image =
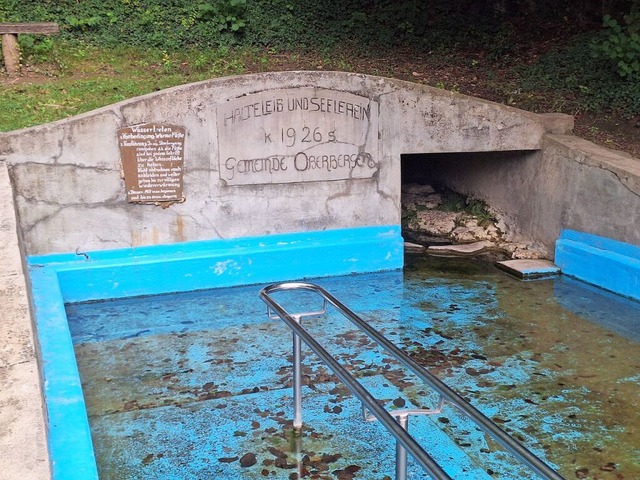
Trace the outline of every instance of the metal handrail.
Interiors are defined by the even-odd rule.
[[[481,430],[490,435],[509,452],[543,479],[562,480],[565,479],[529,450],[514,439],[452,389],[430,372],[419,365],[387,339],[323,288],[314,284],[301,282],[285,282],[267,286],[260,291],[259,296],[273,312],[294,331],[294,351],[296,336],[304,341],[327,365],[349,389],[433,478],[437,480],[447,480],[451,478],[419,444],[394,419],[360,383],[300,325],[301,317],[318,312],[290,314],[278,303],[269,296],[274,292],[292,290],[309,290],[318,294],[323,298],[325,307],[327,302],[375,341],[385,350],[441,395],[445,401],[458,409],[473,421]]]

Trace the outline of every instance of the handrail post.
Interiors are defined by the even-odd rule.
[[[301,388],[302,384],[301,349],[301,339],[293,330],[293,376],[292,380],[293,388],[294,410],[293,426],[294,430],[302,430],[302,397]],[[298,325],[300,325],[301,317],[298,315],[294,315],[293,318]]]
[[[301,370],[300,347],[302,339],[315,352],[349,389],[384,426],[396,439],[401,446],[397,448],[397,462],[404,465],[396,470],[399,479],[406,480],[406,458],[408,450],[434,480],[452,479],[442,468],[416,441],[407,431],[408,422],[403,426],[400,421],[394,419],[406,414],[429,414],[439,412],[446,401],[472,420],[483,431],[489,434],[508,451],[542,477],[549,480],[564,480],[562,476],[550,467],[525,447],[519,443],[443,382],[419,365],[381,334],[321,287],[313,284],[297,282],[290,282],[271,285],[260,290],[260,297],[267,305],[268,318],[280,318],[294,331],[294,427],[299,433],[302,427],[301,408]],[[381,407],[377,400],[331,355],[301,326],[301,317],[324,314],[328,303],[401,363],[441,395],[437,410],[415,409],[393,413]],[[316,291],[324,300],[322,310],[304,313],[290,314],[269,296],[271,292],[296,289]]]
[[[403,445],[396,439],[396,480],[406,480],[407,476],[407,451]],[[408,414],[396,416],[396,419],[403,429],[408,432]]]

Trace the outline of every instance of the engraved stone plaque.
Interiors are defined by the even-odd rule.
[[[268,184],[371,178],[378,170],[378,103],[368,98],[344,92],[314,88],[293,88],[252,94],[233,99],[219,106],[217,112],[219,151],[219,176],[229,185]]]
[[[177,126],[148,123],[120,128],[117,132],[122,164],[124,172],[127,201],[136,203],[153,203],[183,201],[183,176],[185,128]]]

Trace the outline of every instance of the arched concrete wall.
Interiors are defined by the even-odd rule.
[[[401,81],[356,74],[325,72],[285,72],[223,78],[177,87],[123,102],[63,121],[0,135],[0,157],[9,167],[26,253],[32,255],[62,252],[79,252],[157,244],[367,226],[400,224],[400,157],[402,153],[540,150],[546,132],[565,133],[571,129],[571,117],[538,115],[438,89]],[[156,205],[128,203],[123,176],[117,129],[148,123],[184,127],[184,203]],[[279,155],[293,173],[294,156],[303,150],[318,161],[296,176],[245,174],[239,183],[240,159],[243,169],[267,169],[264,163],[250,163],[266,157]],[[337,159],[342,147],[351,163]],[[300,144],[305,133],[310,144]]]

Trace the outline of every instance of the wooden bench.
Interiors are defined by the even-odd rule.
[[[43,34],[47,35],[57,33],[59,30],[58,24],[53,22],[40,22],[38,23],[0,23],[0,34],[2,37],[2,49],[4,62],[7,73],[11,76],[19,75],[20,67],[20,53],[18,41],[18,34]]]

